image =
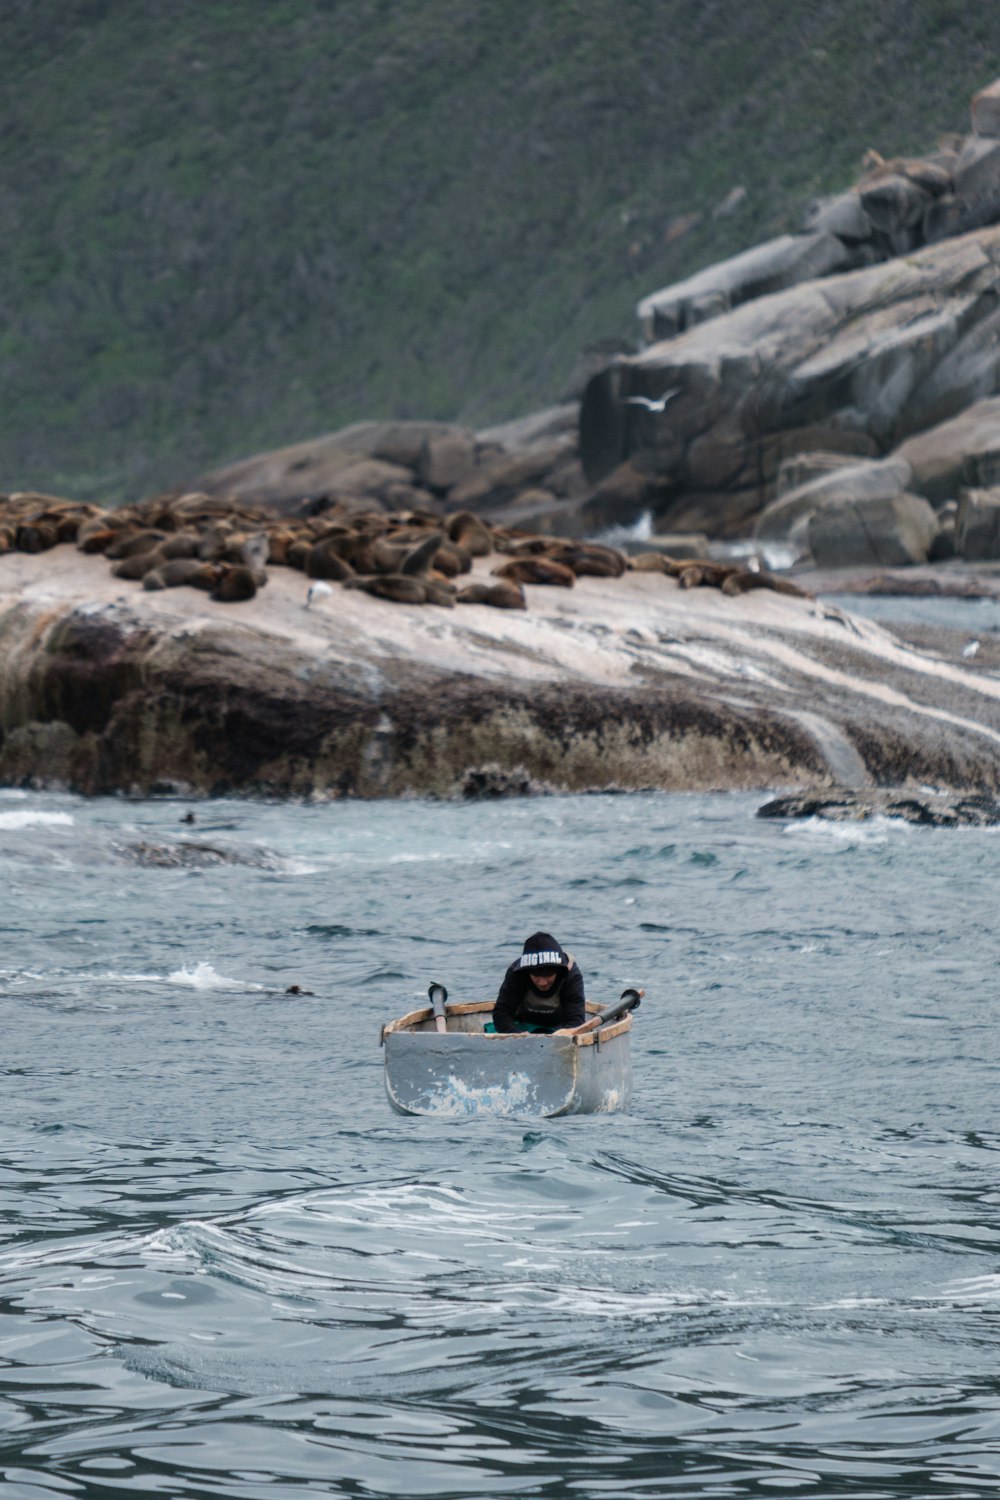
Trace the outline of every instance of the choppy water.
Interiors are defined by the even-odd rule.
[[[759,796],[561,798],[474,806],[205,804],[182,826],[183,805],[0,794],[0,1140],[0,1472],[6,1496],[532,1496],[557,1497],[983,1496],[1000,1481],[1000,1179],[996,869],[1000,835],[878,825],[785,827],[754,819]],[[579,956],[592,998],[613,998],[628,983],[648,991],[634,1028],[635,1098],[632,1114],[556,1121],[402,1119],[388,1110],[377,1031],[441,979],[456,999],[490,996],[523,936],[547,926]],[[181,841],[211,845],[196,868],[174,867]]]

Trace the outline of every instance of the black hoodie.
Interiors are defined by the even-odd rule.
[[[527,939],[521,955],[508,967],[493,1010],[493,1023],[497,1032],[517,1032],[529,1026],[548,1031],[581,1025],[586,1018],[583,976],[573,957],[564,950],[549,933],[538,932]],[[536,967],[557,968],[561,971],[553,986],[543,994],[531,983],[531,976]]]

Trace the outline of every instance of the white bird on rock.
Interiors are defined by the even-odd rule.
[[[305,603],[303,608],[308,609],[313,602],[332,596],[333,592],[333,588],[328,584],[322,581],[317,581],[312,583],[308,590]]]
[[[980,648],[980,644],[979,640],[973,639],[968,642],[962,649],[961,655],[965,658],[972,658],[977,654]]]
[[[663,411],[670,400],[680,393],[680,388],[674,388],[667,392],[659,398],[655,399],[639,395],[625,398],[625,404],[632,404],[640,406],[653,413],[659,413]]]

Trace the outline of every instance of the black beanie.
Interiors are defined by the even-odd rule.
[[[525,941],[519,965],[520,970],[530,970],[541,967],[570,969],[569,957],[552,935],[544,932],[536,932]]]

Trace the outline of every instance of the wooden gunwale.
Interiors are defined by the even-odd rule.
[[[605,1043],[630,1030],[632,1025],[632,1012],[615,1021],[595,1030],[575,1036],[552,1038],[558,1041],[571,1041],[578,1047],[591,1046],[598,1042]],[[421,1023],[433,1020],[434,1014],[432,1007],[422,1007],[384,1025],[382,1032],[383,1038],[391,1033],[406,1031]],[[460,1002],[446,1005],[446,1014],[463,1015],[487,1012],[492,1012],[494,1002]],[[586,1002],[588,1014],[597,1014],[601,1008],[596,1002]],[[490,1036],[491,1041],[497,1036],[515,1037],[526,1033],[497,1033]],[[461,1035],[468,1037],[474,1037],[483,1033],[468,1032]]]

